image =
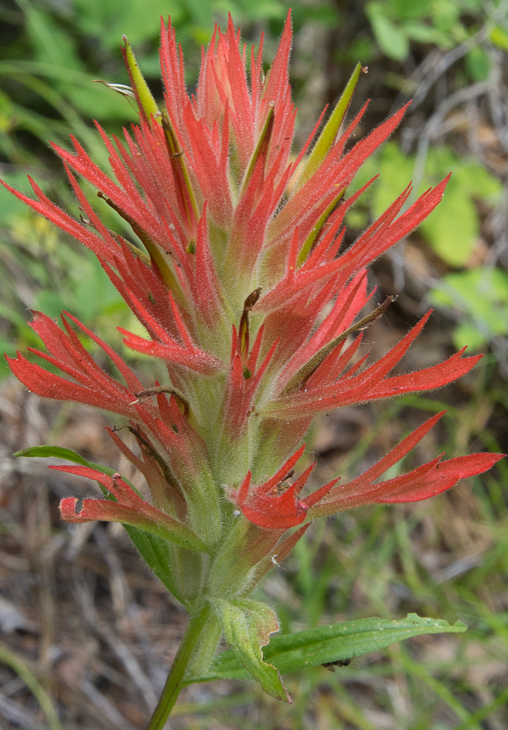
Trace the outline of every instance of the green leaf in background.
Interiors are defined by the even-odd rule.
[[[0,226],[6,227],[10,227],[16,218],[25,215],[26,209],[26,205],[14,196],[2,185],[0,185]],[[28,195],[32,192],[32,190],[25,170],[2,170],[2,180],[7,184]]]
[[[177,0],[173,0],[169,3],[165,0],[145,0],[141,3],[137,0],[109,0],[105,2],[101,0],[73,0],[75,20],[78,26],[87,33],[99,39],[101,47],[120,48],[122,34],[126,34],[132,44],[140,43],[152,38],[157,38],[160,30],[158,22],[154,22],[154,17],[157,21],[161,16],[166,19],[169,14],[176,25],[183,20],[183,4]]]
[[[440,204],[420,229],[431,244],[433,249],[443,261],[454,267],[460,267],[466,265],[474,250],[479,233],[479,218],[474,204],[465,191],[458,178],[452,176],[446,190],[446,204]]]
[[[490,35],[490,39],[493,44],[494,45],[503,50],[508,52],[508,31],[504,28],[502,26],[498,25],[491,31]]]
[[[17,0],[26,17],[26,27],[33,48],[32,59],[64,68],[76,70],[82,70],[83,65],[79,58],[75,42],[73,38],[61,28],[50,14],[36,7],[34,3],[27,0]]]
[[[290,701],[289,697],[276,668],[265,662],[261,648],[268,643],[270,634],[279,630],[278,620],[274,611],[266,605],[250,599],[237,599],[230,601],[219,599],[214,600],[214,606],[226,639],[233,647],[233,655],[238,667],[242,666],[249,675],[258,681],[266,692],[277,699],[285,701]]]
[[[440,146],[429,149],[425,164],[426,173],[414,194],[420,194],[426,189],[440,181],[451,171],[452,175],[442,201],[419,228],[436,254],[451,267],[463,267],[468,263],[479,238],[480,224],[475,201],[481,200],[490,205],[496,204],[502,192],[502,183],[472,158],[459,158],[449,146]],[[395,142],[389,142],[384,147],[376,161],[365,171],[362,180],[359,175],[355,185],[360,185],[366,181],[378,171],[381,179],[370,190],[372,214],[376,218],[380,216],[413,178],[415,171],[416,157],[405,155]]]
[[[445,50],[454,46],[453,42],[447,34],[443,33],[438,29],[425,23],[407,22],[404,25],[404,29],[408,39],[421,43],[431,44],[431,43]]]
[[[408,39],[403,30],[392,22],[386,12],[385,6],[379,2],[369,2],[366,7],[366,12],[372,27],[372,29],[379,46],[385,55],[397,61],[402,61],[407,58],[409,51],[409,46]]]
[[[434,250],[445,262],[454,267],[461,267],[467,264],[479,238],[480,226],[475,200],[483,200],[493,205],[502,191],[502,184],[481,165],[474,160],[458,158],[449,147],[433,148],[429,153],[427,167],[429,176],[434,180],[442,179],[451,169],[453,173],[442,202],[422,226],[421,230],[428,239]]]
[[[394,14],[398,19],[415,18],[421,18],[427,16],[434,0],[419,0],[416,2],[413,0],[390,0],[389,4]]]
[[[372,167],[371,173],[379,172],[379,178],[373,187],[372,214],[374,218],[378,218],[393,202],[401,193],[413,177],[415,161],[414,157],[405,155],[401,150],[398,144],[394,142],[388,142],[382,150],[380,157]]]
[[[55,85],[64,98],[71,101],[72,105],[88,116],[106,119],[131,117],[129,108],[125,101],[94,82],[94,76],[85,72],[83,63],[80,58],[75,40],[68,30],[64,29],[50,13],[37,7],[28,0],[18,0],[27,18],[26,26],[33,50],[31,61],[39,62],[41,66],[41,73],[44,77],[44,69],[49,77],[53,71],[62,71],[62,77]],[[120,46],[122,33],[112,34],[110,25],[103,25],[102,31],[114,36],[116,44]],[[153,16],[147,16],[143,7],[143,12],[146,24],[150,21],[152,32],[154,32]],[[142,27],[142,22],[134,23],[134,27]],[[125,12],[116,15],[123,19]],[[141,10],[140,5],[136,2],[135,6]]]
[[[452,625],[443,620],[419,617],[415,614],[409,614],[405,620],[392,620],[377,618],[363,619],[319,627],[288,635],[273,637],[263,653],[265,658],[282,673],[290,673],[306,668],[346,660],[385,648],[393,643],[419,635],[443,633],[463,633],[467,627],[459,621]],[[228,650],[218,656],[205,677],[189,679],[186,683],[203,682],[224,678],[233,679],[247,679],[248,675],[236,657],[234,651]]]
[[[297,28],[304,24],[308,24],[309,22],[322,24],[330,28],[334,29],[338,27],[341,21],[341,17],[338,8],[325,3],[321,4],[306,5],[294,3],[292,5],[294,27]],[[351,46],[347,49],[340,49],[345,51],[354,62],[359,58],[366,59],[363,55],[358,55],[351,51]],[[283,13],[286,8],[280,3],[276,3]]]
[[[105,318],[113,312],[117,318],[115,325],[119,323],[121,315],[127,317],[130,310],[125,306],[124,302],[97,259],[87,253],[74,255],[73,267],[69,267],[67,275],[62,283],[57,289],[44,287],[36,295],[34,308],[44,312],[53,319],[59,319],[61,311],[67,311],[87,325],[94,324],[101,317]]]
[[[446,34],[452,34],[456,28],[459,21],[461,9],[458,2],[455,0],[435,0],[432,4],[432,10],[431,12],[433,24],[441,31]]]
[[[459,349],[467,345],[473,349],[481,349],[493,336],[502,336],[508,334],[508,272],[499,268],[489,270],[482,267],[478,267],[461,272],[455,272],[444,276],[439,284],[430,292],[430,300],[435,306],[458,311],[469,320],[459,324],[453,334],[454,345]]]
[[[0,335],[0,352],[10,357],[16,357],[16,349],[14,345],[4,336]],[[4,378],[9,376],[11,372],[6,360],[5,357],[0,357],[0,381]]]
[[[489,57],[485,50],[482,46],[478,45],[471,49],[465,58],[466,66],[471,76],[472,80],[476,82],[487,81],[488,79],[491,65]]]
[[[140,2],[136,0],[120,0],[120,11],[116,15],[110,28],[105,31],[110,37],[111,46],[115,42],[120,46],[122,35],[126,35],[131,43],[140,43],[150,38],[159,37],[159,24],[154,22],[154,18],[159,20],[162,15],[166,23],[169,14],[174,25],[182,21],[184,3],[174,0],[168,4],[168,0],[144,0]]]

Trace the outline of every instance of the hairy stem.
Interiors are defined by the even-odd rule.
[[[146,730],[162,730],[177,700],[182,687],[184,676],[197,644],[200,639],[209,617],[211,607],[207,604],[201,611],[190,619],[183,639],[169,673],[159,701]]]

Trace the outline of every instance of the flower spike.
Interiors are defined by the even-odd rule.
[[[288,555],[313,520],[366,504],[412,502],[442,493],[461,479],[488,471],[501,457],[496,454],[475,454],[442,460],[441,455],[394,477],[386,473],[406,457],[443,415],[434,415],[359,477],[316,485],[313,463],[294,476],[305,435],[315,416],[331,409],[441,387],[470,372],[480,358],[456,353],[443,362],[412,372],[397,369],[430,317],[430,312],[373,364],[362,331],[385,312],[395,296],[375,304],[368,283],[368,266],[422,222],[442,200],[448,177],[407,206],[411,185],[349,246],[345,247],[347,213],[376,178],[351,195],[348,190],[362,165],[391,135],[403,119],[407,104],[358,141],[355,136],[367,118],[367,103],[347,120],[353,93],[362,75],[357,64],[342,96],[320,132],[324,109],[303,148],[292,155],[296,110],[292,102],[288,68],[292,39],[290,11],[270,70],[265,77],[261,49],[248,53],[230,16],[225,31],[216,27],[203,56],[195,93],[186,91],[183,57],[171,21],[161,21],[160,60],[164,98],[156,101],[141,73],[133,51],[125,37],[122,51],[140,122],[112,138],[96,123],[110,165],[105,173],[74,137],[70,150],[54,145],[78,203],[77,218],[63,211],[33,182],[34,199],[12,190],[16,196],[93,252],[143,331],[120,329],[126,352],[121,356],[70,314],[63,313],[61,326],[37,312],[31,325],[46,347],[6,359],[14,375],[36,395],[103,408],[123,418],[108,434],[145,483],[138,492],[113,469],[89,463],[71,451],[41,447],[80,465],[52,467],[99,482],[104,496],[98,499],[63,498],[60,515],[71,524],[100,519],[122,523],[147,563],[193,617],[191,627],[200,626],[206,639],[178,657],[192,656],[193,670],[205,677],[221,633],[232,643],[239,663],[275,698],[289,700],[276,668],[266,663],[260,648],[279,627],[274,611],[247,597],[265,573]],[[122,236],[109,228],[96,207],[98,195],[122,221]],[[147,355],[151,360],[147,383],[134,372]],[[166,721],[156,710],[157,728]]]
[[[8,360],[13,372],[36,394],[103,407],[128,418],[147,459],[151,453],[174,492],[206,495],[192,486],[198,463],[212,496],[221,484],[255,525],[284,530],[342,501],[351,504],[373,499],[415,499],[494,462],[481,456],[433,465],[381,488],[372,479],[341,486],[326,485],[302,501],[297,496],[311,470],[288,486],[280,487],[284,476],[292,467],[303,432],[316,413],[344,405],[439,387],[470,371],[479,358],[453,354],[447,361],[413,373],[391,375],[426,322],[428,314],[389,352],[376,363],[365,367],[366,353],[358,357],[362,332],[346,347],[347,341],[385,311],[390,299],[369,314],[360,315],[369,297],[364,268],[422,221],[441,200],[447,178],[402,212],[410,191],[409,186],[348,250],[340,253],[346,212],[367,186],[348,198],[346,190],[360,166],[392,133],[405,114],[405,106],[346,152],[346,145],[365,112],[366,105],[338,136],[362,70],[359,64],[291,188],[286,188],[312,138],[294,162],[289,159],[295,116],[288,79],[291,27],[289,14],[271,72],[263,79],[261,56],[253,54],[249,81],[245,68],[245,50],[230,18],[224,34],[217,27],[204,55],[196,93],[190,97],[184,88],[183,59],[171,24],[162,27],[161,61],[166,105],[160,112],[126,39],[123,54],[140,113],[140,125],[113,142],[99,126],[117,180],[110,179],[73,138],[74,152],[55,147],[89,223],[78,222],[63,212],[32,182],[37,201],[13,192],[96,253],[117,289],[148,332],[149,339],[122,329],[127,347],[165,362],[170,382],[146,387],[121,358],[70,315],[63,319],[63,330],[39,313],[32,323],[49,351],[32,351],[63,373],[48,372],[22,355]],[[81,189],[75,174],[87,180],[132,229],[147,253],[106,228]],[[79,340],[70,322],[82,329],[110,357],[126,384],[101,370]],[[274,445],[281,443],[280,457],[272,456],[264,442]],[[139,429],[149,429],[148,442]],[[221,450],[229,452],[227,466]]]

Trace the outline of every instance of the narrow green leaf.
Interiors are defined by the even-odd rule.
[[[358,81],[363,66],[358,62],[330,118],[321,133],[308,158],[305,166],[301,174],[295,189],[295,193],[302,188],[317,170],[327,155],[333,145],[340,127],[344,119]]]
[[[131,526],[123,525],[126,531],[135,547],[143,559],[151,570],[159,579],[172,595],[179,598],[179,592],[170,570],[170,565],[167,542],[140,529]]]
[[[308,236],[299,253],[297,261],[297,265],[300,266],[304,263],[312,249],[314,243],[331,214],[335,211],[337,207],[344,197],[347,188],[342,188],[336,197],[332,201],[322,214]]]
[[[292,634],[273,637],[263,651],[264,659],[269,661],[282,673],[290,673],[305,668],[349,659],[382,649],[396,642],[419,635],[439,633],[460,633],[465,631],[467,627],[459,621],[452,625],[443,620],[419,617],[415,614],[409,614],[405,620],[390,620],[378,618],[361,619],[328,626],[323,626]],[[248,679],[248,674],[242,668],[233,651],[229,650],[219,655],[205,677],[193,678],[191,682],[203,682],[221,678],[236,679]]]
[[[61,447],[48,445],[41,445],[27,448],[14,454],[15,457],[44,458],[57,458],[67,460],[96,470],[106,475],[111,477],[117,472],[114,468],[86,460],[86,459],[73,450]],[[141,495],[134,485],[124,477],[123,479],[136,493],[139,497]],[[103,492],[102,485],[99,485]]]
[[[281,680],[279,673],[275,667],[264,662],[261,647],[268,643],[270,634],[279,630],[278,620],[273,610],[264,604],[250,599],[235,599],[231,601],[216,599],[213,604],[226,639],[233,647],[234,657],[238,668],[241,664],[244,668],[244,675],[252,677],[258,681],[266,692],[277,699],[290,702],[289,696]]]
[[[123,39],[125,46],[122,51],[131,83],[133,92],[136,96],[140,110],[150,124],[152,116],[157,114],[159,110],[147,84],[141,72],[132,48],[124,34]]]
[[[191,213],[190,206],[196,220],[199,220],[200,214],[184,156],[184,152],[180,147],[177,136],[169,115],[165,112],[162,113],[161,121],[165,134],[166,143],[176,184],[179,189],[185,209],[185,215],[189,224],[191,220]]]
[[[255,148],[248,165],[243,180],[239,197],[241,198],[247,187],[257,163],[261,156],[264,156],[265,160],[265,165],[273,131],[274,121],[274,104],[272,103],[269,107],[268,113]]]
[[[86,459],[78,454],[73,450],[61,447],[48,445],[41,445],[24,449],[13,454],[16,457],[27,457],[31,458],[35,457],[42,458],[58,458],[67,460],[88,467],[93,466]],[[95,464],[93,468],[98,468]]]

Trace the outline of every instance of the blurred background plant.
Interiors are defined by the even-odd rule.
[[[161,94],[158,65],[159,16],[171,14],[186,55],[188,85],[195,84],[201,44],[207,42],[215,20],[223,24],[229,11],[249,43],[265,31],[266,57],[274,50],[289,4],[293,7],[295,43],[291,73],[302,139],[324,104],[335,102],[358,59],[370,69],[357,91],[356,109],[370,96],[369,128],[413,97],[413,102],[402,128],[358,179],[358,186],[379,172],[380,178],[348,216],[349,242],[413,180],[414,195],[454,171],[443,202],[417,233],[374,266],[375,284],[382,294],[400,294],[397,302],[369,334],[373,351],[380,351],[431,304],[438,310],[413,356],[412,366],[421,367],[449,354],[450,342],[488,353],[471,377],[433,397],[402,398],[388,407],[378,404],[335,412],[315,430],[309,443],[318,457],[322,478],[365,468],[422,420],[422,411],[450,410],[445,427],[428,442],[422,460],[444,450],[453,456],[475,449],[508,450],[508,299],[508,0],[379,0],[351,3],[346,0],[143,0],[4,0],[0,7],[0,176],[27,193],[27,172],[65,209],[78,210],[48,141],[65,145],[72,132],[103,166],[108,161],[92,122],[95,118],[112,134],[136,119],[129,99],[94,81],[128,83],[119,50],[122,33],[128,37],[156,96]],[[299,628],[361,616],[415,612],[465,621],[472,629],[462,637],[426,637],[330,673],[319,669],[288,681],[296,703],[289,709],[244,688],[209,702],[206,686],[193,689],[176,713],[171,727],[248,728],[444,728],[503,730],[508,724],[508,501],[502,485],[508,469],[502,462],[497,472],[475,480],[438,499],[412,507],[370,508],[321,524],[264,587],[276,602],[283,597],[285,627]],[[99,525],[83,530],[60,526],[54,507],[68,488],[68,477],[12,461],[10,453],[25,446],[49,441],[80,450],[97,462],[112,458],[102,438],[104,420],[89,411],[27,398],[0,361],[1,496],[0,577],[1,684],[0,713],[4,727],[59,727],[55,706],[66,729],[140,727],[165,675],[173,630],[179,633],[184,615],[169,605],[133,556],[120,530]],[[127,310],[94,258],[1,189],[0,198],[0,349],[10,354],[38,343],[27,323],[30,308],[41,309],[54,318],[66,308],[128,356],[115,326],[136,329]],[[113,227],[120,225],[105,204],[100,216]],[[98,557],[109,554],[106,572]]]

